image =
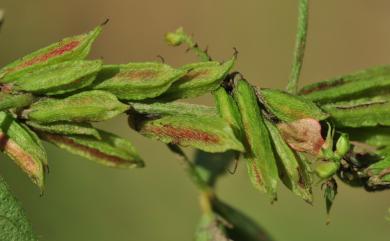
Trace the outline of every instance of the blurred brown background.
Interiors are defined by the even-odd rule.
[[[189,33],[194,33],[201,46],[208,46],[210,54],[217,59],[227,59],[233,53],[232,46],[240,51],[237,67],[251,82],[264,87],[284,88],[289,72],[296,27],[297,1],[283,1],[247,0],[240,1],[212,0],[183,1],[175,0],[156,1],[110,0],[33,0],[1,0],[0,7],[6,9],[6,21],[0,34],[0,65],[67,36],[87,31],[107,18],[111,19],[103,34],[95,44],[91,58],[103,58],[108,63],[121,63],[131,61],[157,60],[156,55],[162,55],[168,63],[176,66],[196,60],[193,55],[184,53],[184,48],[173,48],[166,46],[162,39],[165,32],[173,30],[182,25]],[[147,140],[131,132],[126,126],[126,121],[124,117],[98,125],[132,139],[147,163],[146,169],[128,171],[109,169],[47,145],[51,171],[47,179],[47,190],[42,198],[36,189],[11,161],[1,156],[0,171],[9,182],[15,194],[21,201],[37,232],[43,241],[118,241],[129,240],[191,241],[199,215],[196,190],[182,171],[180,165],[162,144]],[[371,193],[341,185],[331,217],[332,223],[327,227],[323,200],[317,186],[314,206],[307,205],[281,187],[278,203],[270,206],[266,196],[259,193],[250,186],[243,163],[235,175],[228,175],[219,183],[219,194],[234,206],[239,207],[270,231],[276,240],[290,241],[315,240],[327,240],[382,241],[389,240],[390,223],[384,218],[390,205],[390,192]],[[302,83],[312,82],[371,66],[390,63],[390,2],[383,0],[323,0],[312,2],[307,53],[303,70]],[[197,100],[204,103],[212,104],[210,96]]]

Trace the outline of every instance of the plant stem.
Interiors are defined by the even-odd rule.
[[[303,62],[304,55],[306,44],[308,24],[308,18],[309,0],[299,0],[299,8],[298,25],[294,53],[293,62],[289,81],[287,86],[287,90],[289,93],[296,94],[298,89],[298,83]]]

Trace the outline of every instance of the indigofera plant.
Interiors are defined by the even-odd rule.
[[[298,82],[302,65],[306,40],[308,15],[308,0],[301,0],[297,39],[291,76],[286,91],[255,87],[238,72],[233,70],[237,57],[237,53],[228,61],[215,61],[181,28],[165,36],[168,44],[175,46],[184,44],[199,57],[200,62],[190,63],[180,67],[174,67],[164,63],[152,62],[117,64],[106,64],[101,60],[86,60],[92,44],[102,30],[104,23],[87,33],[67,38],[34,52],[7,65],[0,70],[0,147],[30,178],[43,191],[46,172],[49,164],[41,140],[51,143],[60,148],[107,166],[122,168],[144,167],[144,162],[131,142],[119,136],[94,128],[94,122],[104,121],[122,114],[127,114],[129,126],[141,135],[166,144],[185,164],[188,173],[200,191],[202,216],[196,235],[196,240],[271,240],[268,234],[249,218],[220,200],[215,190],[215,182],[241,156],[247,167],[249,178],[255,188],[267,194],[272,202],[277,201],[277,186],[282,183],[296,195],[309,203],[313,202],[312,191],[314,183],[322,182],[328,214],[337,194],[337,178],[352,186],[360,186],[370,191],[390,188],[390,66],[382,66],[308,85],[298,91]],[[36,240],[0,177],[0,221],[0,234],[19,240]],[[215,97],[215,107],[176,101],[209,93]],[[195,161],[191,161],[180,148],[189,146],[197,149]],[[9,223],[21,223],[13,226]],[[11,208],[14,213],[6,211]]]

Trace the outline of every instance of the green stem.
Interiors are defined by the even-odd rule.
[[[303,62],[304,55],[306,44],[308,24],[308,10],[309,0],[299,0],[299,8],[298,25],[294,53],[293,62],[289,81],[287,86],[287,90],[289,93],[296,94],[298,89],[298,83]]]

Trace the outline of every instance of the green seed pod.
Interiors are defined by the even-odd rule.
[[[22,115],[29,120],[41,123],[49,123],[59,121],[89,122],[92,121],[101,121],[109,119],[127,110],[128,106],[118,101],[114,95],[108,92],[96,90],[88,91],[73,95],[64,99],[55,99],[47,98],[36,102],[28,109],[24,111]]]
[[[0,111],[9,109],[14,108],[21,108],[30,105],[33,101],[33,97],[32,95],[27,93],[25,94],[9,94],[2,92],[0,92]]]
[[[296,121],[297,120],[306,118],[310,118],[318,120],[322,120],[326,119],[329,115],[323,112],[317,105],[310,101],[302,97],[294,95],[279,90],[265,89],[261,89],[260,93],[264,100],[266,108],[274,115],[279,119],[286,122]]]
[[[369,178],[367,182],[368,187],[375,189],[380,187],[383,186],[390,186],[390,153],[381,160],[371,165],[367,168],[363,171]]]
[[[243,140],[244,138],[243,128],[242,123],[241,117],[237,104],[232,96],[228,94],[224,88],[220,87],[215,91],[213,92],[216,104],[217,109],[220,116],[222,118],[232,127],[236,135],[239,140]]]
[[[299,93],[306,98],[315,102],[326,103],[349,99],[362,97],[383,91],[387,89],[388,93],[390,86],[390,66],[383,66],[367,69],[362,71],[328,80],[308,85],[301,89]]]
[[[30,121],[26,121],[26,124],[36,130],[49,133],[67,135],[82,135],[91,136],[97,139],[101,139],[101,138],[98,131],[89,123],[75,123],[62,121],[45,124],[41,124],[36,122]]]
[[[33,72],[24,74],[24,76],[14,83],[13,89],[20,91],[25,91],[37,94],[53,95],[62,94],[86,87],[92,83],[97,73],[101,68],[102,64],[101,60],[90,61],[80,60],[74,61],[67,61],[43,67],[38,69]]]
[[[296,155],[290,148],[283,139],[277,127],[272,123],[266,120],[265,122],[268,129],[272,138],[274,148],[277,154],[279,166],[279,174],[280,178],[289,189],[308,203],[312,203],[313,198],[312,193],[311,184],[309,180],[306,180],[305,176],[302,172],[304,171],[305,166],[299,164],[304,160],[299,160],[299,156]]]
[[[340,159],[344,157],[349,151],[351,146],[350,143],[349,139],[348,134],[344,133],[343,132],[337,141],[336,146],[335,156],[336,154]]]
[[[134,102],[130,102],[131,107],[136,111],[143,114],[162,115],[196,115],[215,116],[217,113],[216,108],[212,107],[201,105],[192,104],[180,102],[176,102],[162,103],[157,102],[148,104]]]
[[[0,140],[2,144],[1,146],[1,150],[16,162],[16,163],[31,179],[43,192],[44,186],[44,168],[47,167],[47,160],[46,153],[40,141],[34,132],[28,129],[28,127],[19,123],[9,114],[5,112],[0,112]]]
[[[186,74],[172,85],[165,94],[160,97],[164,100],[170,100],[187,98],[192,97],[200,96],[207,93],[212,91],[218,88],[223,80],[232,68],[235,62],[235,58],[232,59],[222,64],[218,62],[212,61],[203,62],[190,64],[181,67],[181,70],[186,71]]]
[[[99,163],[106,166],[120,168],[126,168],[143,167],[144,163],[133,146],[129,141],[110,133],[99,130],[98,132],[101,139],[99,140],[93,137],[76,135],[68,135],[70,136],[52,134],[43,132],[38,132],[39,136],[43,139],[59,147],[68,151]]]
[[[201,217],[201,219],[196,230],[195,237],[195,241],[231,241],[226,235],[223,223],[219,221],[217,216],[212,213],[203,213]]]
[[[385,126],[390,126],[390,97],[376,97],[367,99],[361,99],[345,102],[340,102],[332,104],[328,104],[321,107],[330,114],[335,123],[339,127],[361,127],[376,126],[380,125]]]
[[[165,34],[165,40],[169,45],[174,46],[178,46],[187,41],[188,37],[184,32],[182,27],[180,27],[174,32],[169,32]]]
[[[380,175],[382,171],[390,168],[390,155],[388,155],[381,160],[372,164],[364,170],[364,173],[369,177],[376,176]]]
[[[331,177],[332,176],[336,173],[340,166],[340,164],[339,162],[327,161],[320,161],[315,168],[315,171],[318,176],[322,179],[326,179]]]
[[[128,100],[139,100],[156,97],[165,92],[172,84],[174,82],[186,74],[186,70],[175,69],[165,64],[149,62],[151,63],[130,63],[123,65],[112,65],[104,66],[103,70],[98,75],[93,88],[108,91],[116,95],[119,99]]]
[[[92,44],[102,30],[102,26],[98,26],[93,30],[88,33],[63,39],[59,42],[53,44],[49,46],[36,51],[26,56],[11,63],[0,70],[0,83],[7,83],[15,81],[23,77],[27,73],[31,73],[44,66],[70,60],[84,59],[89,53]]]
[[[239,80],[235,85],[233,95],[236,101],[241,114],[247,144],[245,157],[248,161],[249,173],[252,181],[258,184],[254,186],[259,189],[268,193],[272,200],[276,200],[277,179],[278,175],[275,157],[274,157],[269,134],[263,119],[254,90],[248,83],[246,80]]]
[[[136,129],[144,136],[167,143],[171,143],[183,146],[190,146],[209,152],[224,152],[231,149],[232,150],[243,151],[243,147],[240,141],[235,138],[232,128],[225,121],[217,116],[187,115],[175,115],[173,116],[167,116],[157,119],[147,120],[137,123]]]

